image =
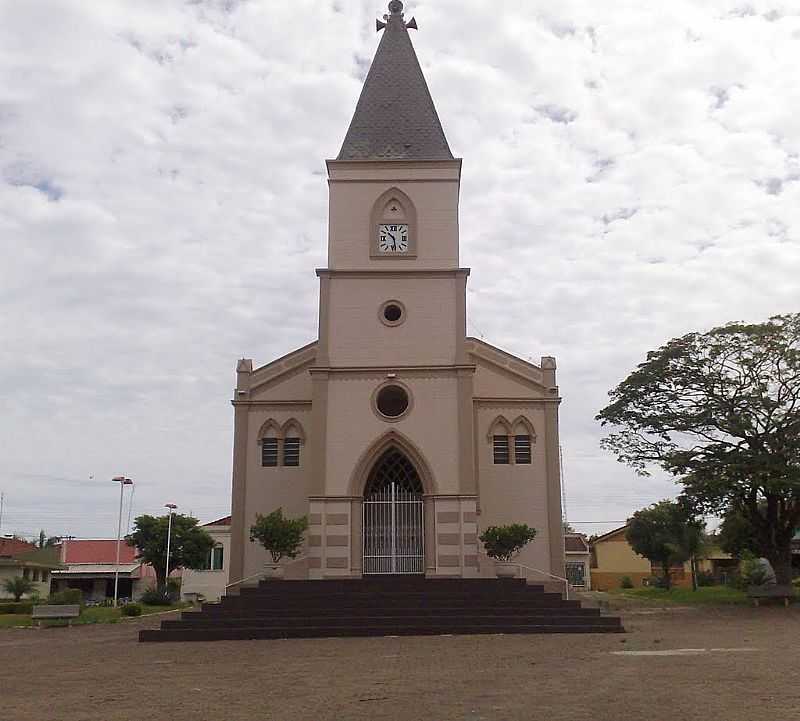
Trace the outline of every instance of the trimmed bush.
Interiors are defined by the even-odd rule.
[[[535,538],[537,530],[524,524],[514,524],[501,526],[491,526],[484,531],[479,538],[484,545],[486,554],[490,557],[502,562],[509,562],[521,549]]]
[[[33,603],[31,602],[10,602],[6,603],[0,603],[0,614],[19,614],[26,615],[32,613]]]
[[[48,603],[52,605],[80,605],[82,609],[84,606],[83,594],[80,589],[69,589],[49,595]]]
[[[142,616],[142,606],[137,603],[129,603],[121,607],[121,614],[124,616],[133,617]]]
[[[172,600],[169,594],[162,590],[159,590],[151,587],[144,592],[139,600],[142,604],[154,606],[168,606],[172,604]]]
[[[623,589],[630,589],[634,588],[634,584],[629,576],[622,576],[620,583],[620,587]]]
[[[698,587],[707,587],[716,585],[717,581],[712,572],[708,571],[698,571],[696,574],[696,579]]]

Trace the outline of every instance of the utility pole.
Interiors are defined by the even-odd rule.
[[[2,525],[4,506],[4,493],[0,491],[0,537],[2,537]]]

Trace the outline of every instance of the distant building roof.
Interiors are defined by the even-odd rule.
[[[593,540],[593,544],[603,541],[608,540],[613,537],[623,532],[627,529],[628,525],[626,525],[608,532],[597,537]]]
[[[20,553],[31,551],[37,548],[35,544],[16,538],[0,538],[0,557],[9,557],[14,556]]]
[[[84,563],[80,564],[71,564],[63,570],[53,573],[61,576],[101,575],[105,574],[112,575],[116,572],[117,567],[115,563],[105,563],[97,564]],[[133,573],[141,567],[141,563],[120,563],[119,568],[120,575],[128,575]]]
[[[230,515],[219,519],[202,525],[205,527],[208,526],[231,526],[231,517]]]
[[[453,158],[427,85],[412,44],[402,12],[402,3],[393,3],[386,21],[386,27],[367,76],[351,122],[337,160],[452,160]]]
[[[112,564],[116,562],[116,555],[117,543],[116,539],[99,539],[97,540],[68,540],[63,544],[66,550],[65,557],[61,556],[66,564],[71,564]],[[125,541],[121,540],[119,545],[120,557],[120,563],[132,563],[136,562],[137,549],[128,545]]]
[[[579,534],[565,534],[565,549],[567,553],[589,553],[588,545],[584,537]]]

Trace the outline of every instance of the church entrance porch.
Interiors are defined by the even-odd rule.
[[[425,574],[424,538],[424,506],[422,485],[418,473],[407,457],[398,449],[390,449],[379,459],[372,471],[366,486],[362,510],[363,556],[363,574]]]

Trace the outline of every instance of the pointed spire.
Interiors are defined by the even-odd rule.
[[[393,0],[389,4],[389,14],[384,16],[384,22],[378,22],[378,29],[384,29],[384,33],[367,76],[353,117],[338,157],[339,160],[378,160],[382,159],[449,160],[453,158],[410,38],[408,28],[416,28],[416,21],[405,22],[401,0]]]

